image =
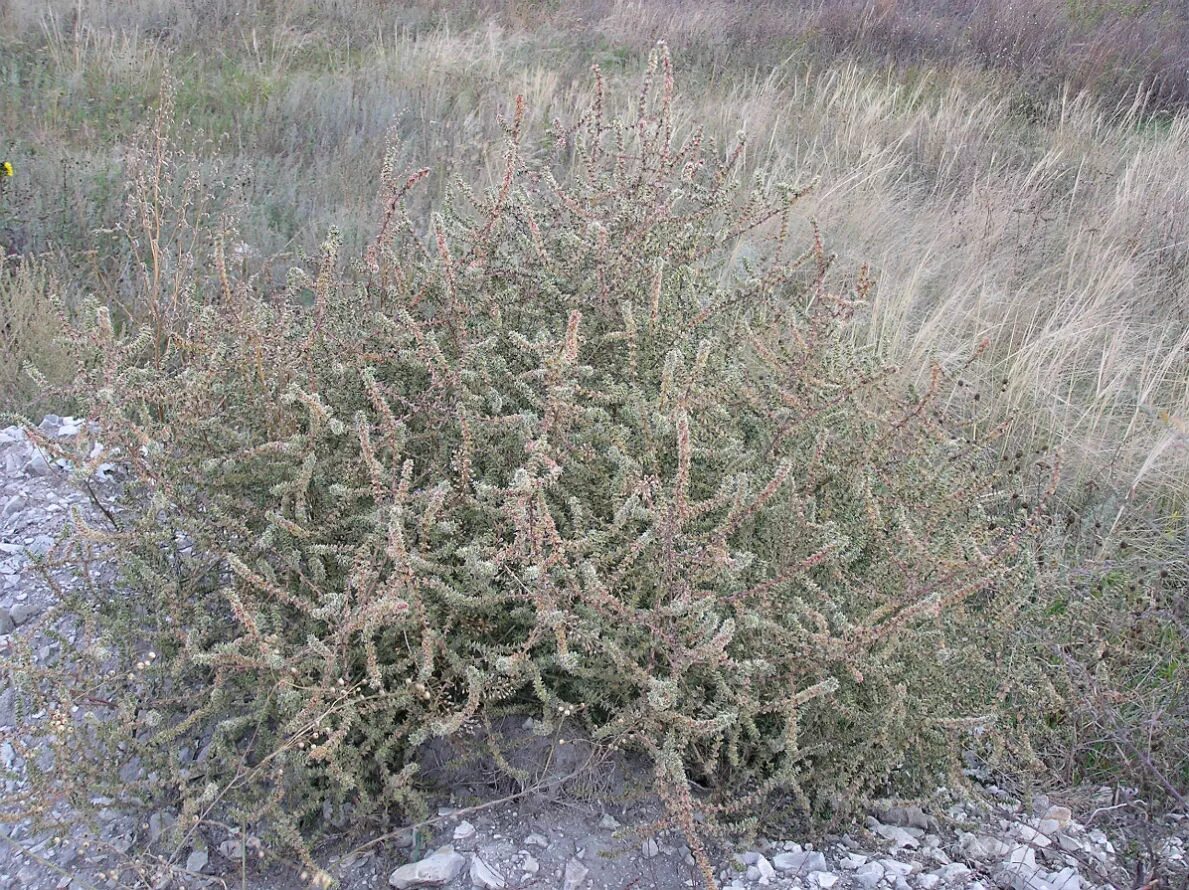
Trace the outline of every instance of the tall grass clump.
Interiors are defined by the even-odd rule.
[[[1043,514],[1053,466],[1004,466],[993,447],[996,434],[942,366],[920,391],[902,390],[894,370],[848,332],[872,284],[865,272],[839,273],[814,231],[798,251],[788,216],[800,193],[792,184],[738,176],[742,146],[717,147],[697,131],[675,134],[669,57],[658,49],[632,108],[612,116],[596,69],[593,105],[571,126],[556,125],[548,152],[522,145],[523,102],[505,123],[504,174],[482,193],[458,181],[425,232],[402,209],[426,171],[384,165],[382,222],[363,256],[345,257],[333,232],[311,270],[293,269],[287,294],[258,293],[231,274],[173,318],[163,340],[152,327],[118,336],[104,307],[78,336],[79,392],[107,442],[127,460],[141,520],[116,532],[86,531],[124,552],[124,593],[94,597],[94,644],[83,647],[69,683],[23,685],[54,716],[71,697],[83,712],[58,723],[60,760],[37,790],[43,802],[68,795],[67,778],[137,761],[148,773],[144,782],[91,782],[131,806],[164,793],[181,812],[175,832],[152,849],[167,860],[210,823],[267,828],[316,868],[309,845],[335,824],[362,828],[424,811],[417,755],[436,739],[476,733],[515,777],[494,730],[528,721],[535,735],[647,755],[671,820],[688,838],[709,885],[706,831],[749,824],[758,801],[776,793],[812,819],[841,818],[875,792],[916,790],[959,766],[966,747],[991,756],[1007,739],[1027,748],[1011,717],[1035,706],[1036,687],[1006,681],[997,660],[1020,602],[1032,590],[1031,530]]]

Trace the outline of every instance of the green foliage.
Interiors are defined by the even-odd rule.
[[[848,334],[871,281],[838,277],[816,233],[804,253],[789,255],[792,186],[736,177],[742,145],[724,154],[695,134],[674,140],[668,56],[656,53],[633,116],[606,121],[601,83],[592,109],[555,139],[563,179],[520,150],[521,102],[507,128],[504,179],[482,196],[459,183],[424,237],[404,214],[401,200],[423,175],[384,167],[385,218],[363,259],[344,261],[333,232],[314,271],[292,270],[287,296],[272,298],[220,271],[222,293],[158,315],[156,327],[118,338],[104,309],[78,337],[79,387],[108,443],[120,447],[138,483],[141,521],[110,539],[125,552],[125,583],[134,595],[100,602],[106,700],[119,701],[126,718],[109,743],[154,765],[156,784],[181,801],[181,833],[215,817],[228,824],[266,825],[302,851],[319,824],[418,814],[417,750],[433,740],[528,717],[537,734],[575,733],[596,745],[644,752],[654,760],[658,789],[712,884],[694,814],[711,826],[750,815],[755,801],[781,790],[809,816],[839,817],[875,791],[918,788],[954,765],[955,735],[983,731],[1020,704],[997,670],[996,654],[1033,571],[1024,544],[1039,507],[1019,504],[960,390],[939,367],[925,392],[903,392],[895,372]],[[111,751],[99,746],[72,761],[99,764]],[[179,765],[178,747],[202,754]]]

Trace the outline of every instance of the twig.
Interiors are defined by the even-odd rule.
[[[101,503],[93,489],[89,479],[84,479],[83,484],[92,502],[105,516],[115,531],[119,532],[123,530],[115,517],[105,505]]]

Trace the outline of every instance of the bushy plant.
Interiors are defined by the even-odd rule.
[[[710,884],[702,831],[753,815],[755,801],[778,789],[813,817],[838,816],[877,790],[916,788],[954,763],[955,734],[988,728],[1007,694],[994,664],[997,630],[1032,577],[1024,543],[1039,502],[1024,503],[969,410],[976,407],[939,367],[926,392],[903,391],[894,371],[847,334],[872,282],[835,273],[815,229],[804,253],[790,254],[794,187],[735,175],[743,144],[723,152],[694,132],[675,140],[669,59],[658,50],[633,115],[608,121],[600,98],[572,128],[558,127],[551,157],[521,151],[522,102],[508,123],[504,178],[483,196],[458,185],[428,233],[418,233],[400,203],[423,174],[385,167],[383,224],[364,258],[343,260],[333,233],[314,272],[293,271],[287,295],[265,296],[224,275],[222,292],[178,314],[163,350],[154,331],[118,338],[104,310],[78,340],[81,391],[108,445],[119,446],[134,477],[140,521],[103,538],[125,552],[124,593],[100,598],[99,644],[82,653],[106,673],[102,699],[122,714],[109,741],[182,804],[177,847],[206,820],[270,828],[299,851],[329,823],[418,814],[417,751],[432,740],[528,717],[539,735],[573,732],[593,744],[646,752],[674,823],[684,830]],[[77,770],[112,756],[94,741],[103,721],[87,726],[68,759]],[[116,783],[124,800],[140,800],[141,786]]]

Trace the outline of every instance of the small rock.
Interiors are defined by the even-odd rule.
[[[855,871],[854,876],[856,881],[862,886],[870,890],[882,881],[885,873],[882,865],[876,862],[869,862]]]
[[[441,886],[448,883],[458,876],[466,862],[465,858],[457,853],[452,846],[448,845],[440,848],[431,855],[419,861],[403,865],[392,872],[388,883],[399,890],[427,886]]]
[[[453,839],[456,841],[465,841],[474,837],[476,833],[475,825],[463,819],[455,828],[453,832]]]
[[[913,865],[909,863],[905,863],[890,859],[882,859],[879,863],[884,869],[886,875],[893,876],[907,876],[911,874],[913,870]]]
[[[613,831],[621,827],[619,822],[614,817],[609,814],[604,814],[598,826],[603,829]]]
[[[655,839],[650,838],[642,843],[642,854],[645,859],[651,859],[656,857],[660,853],[659,846]]]
[[[1081,878],[1076,868],[1069,866],[1061,870],[1050,874],[1047,879],[1050,884],[1060,890],[1081,890]]]
[[[540,863],[530,854],[526,852],[522,854],[522,862],[521,869],[527,874],[534,875],[540,870]]]
[[[812,871],[828,871],[828,865],[823,854],[817,851],[804,851],[800,852],[784,853],[776,854],[771,861],[775,868],[783,872],[792,872],[800,874],[806,874]]]
[[[1113,846],[1103,831],[1096,829],[1089,832],[1089,836],[1090,840],[1103,849],[1106,853],[1113,854],[1115,851]]]
[[[970,833],[963,833],[960,838],[960,846],[962,850],[970,859],[983,860],[1007,856],[1011,851],[1011,846],[1004,841],[987,836],[977,836]]]
[[[153,813],[148,819],[150,841],[155,842],[175,823],[176,819],[171,813],[162,811]]]
[[[4,635],[12,633],[15,629],[16,625],[14,620],[9,610],[0,606],[0,635]]]
[[[532,833],[525,838],[525,844],[545,848],[549,847],[549,840],[540,834]]]
[[[1016,825],[1016,836],[1026,843],[1035,847],[1041,848],[1050,846],[1052,842],[1045,834],[1033,827],[1022,823]]]
[[[919,847],[919,841],[906,829],[899,826],[876,823],[873,827],[873,831],[877,834],[892,842],[894,849]]]
[[[502,890],[507,885],[504,877],[491,867],[478,855],[474,855],[471,860],[470,876],[473,886],[487,890]]]
[[[1055,820],[1046,818],[1039,821],[1037,828],[1043,834],[1048,837],[1056,834],[1061,828],[1060,823]]]
[[[928,830],[936,827],[936,822],[926,815],[919,806],[909,806],[901,807],[897,806],[877,810],[876,814],[880,822],[888,825]]]
[[[239,860],[243,857],[244,847],[242,841],[236,838],[233,838],[219,843],[218,849],[221,855],[230,860]]]
[[[943,881],[965,877],[972,870],[962,863],[950,863],[930,873]]]
[[[1066,807],[1054,805],[1049,807],[1045,813],[1043,819],[1055,821],[1060,829],[1065,829],[1069,824],[1072,819],[1072,814],[1070,809]]]
[[[1016,846],[1011,851],[1007,859],[1007,864],[1015,866],[1023,866],[1034,871],[1037,867],[1034,848],[1027,846]]]
[[[27,549],[37,555],[45,555],[53,547],[54,539],[49,535],[38,535],[27,544]]]
[[[29,476],[40,477],[48,475],[52,470],[44,455],[40,450],[34,450],[24,468],[24,473]]]
[[[200,849],[195,849],[188,856],[185,866],[186,870],[192,873],[201,873],[207,866],[209,859],[208,853],[204,850]]]
[[[1057,836],[1058,844],[1063,851],[1070,853],[1077,853],[1083,851],[1083,844],[1076,839],[1066,834],[1062,833]]]
[[[10,611],[11,620],[15,626],[22,626],[36,616],[39,611],[36,607],[29,603],[17,603]]]
[[[773,866],[766,857],[759,855],[756,862],[756,867],[759,872],[759,882],[764,885],[769,884],[772,879],[776,877],[776,872]]]
[[[933,890],[940,884],[941,878],[936,875],[930,873],[917,876],[916,881],[916,886],[922,890]]]
[[[839,865],[848,870],[855,870],[867,863],[868,857],[861,854],[851,853],[851,854],[839,860]]]
[[[576,858],[571,858],[566,864],[564,872],[564,877],[563,890],[576,890],[583,882],[589,873],[589,869]]]
[[[19,494],[14,494],[4,500],[2,506],[0,506],[0,516],[7,518],[15,515],[26,507],[28,503],[28,499],[25,495]]]
[[[1058,890],[1054,886],[1044,879],[1038,869],[1022,865],[1015,865],[1005,869],[1000,879],[1005,882],[1012,890]]]
[[[818,871],[810,873],[809,880],[814,883],[823,890],[831,890],[840,880],[839,876],[829,872],[824,872]]]

